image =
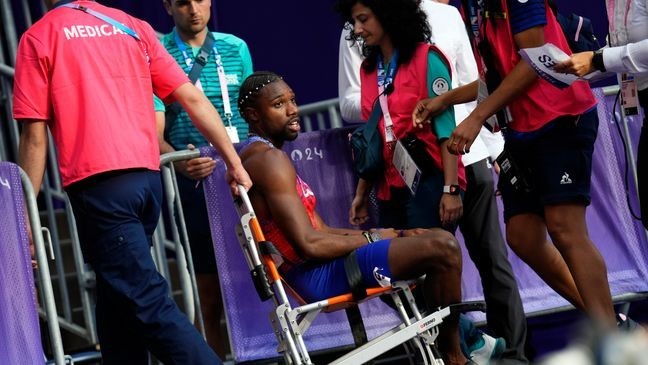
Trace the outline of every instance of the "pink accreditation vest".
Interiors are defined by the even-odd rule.
[[[440,54],[445,61],[445,57],[442,52],[432,45],[420,42],[409,62],[399,65],[394,81],[394,92],[388,96],[388,106],[393,125],[394,135],[398,140],[409,134],[413,134],[425,144],[428,153],[434,161],[436,167],[443,171],[440,147],[436,136],[431,128],[414,128],[411,116],[417,102],[428,97],[427,79],[428,65],[428,55],[431,50]],[[385,163],[385,173],[378,183],[377,197],[382,200],[388,200],[390,196],[390,187],[403,188],[405,184],[392,163],[394,151],[393,147],[383,143],[383,156]],[[361,68],[361,96],[362,118],[367,121],[378,96],[377,68],[370,72]],[[458,174],[459,184],[464,190],[466,186],[464,165],[459,161],[459,169]],[[384,117],[381,116],[377,126],[384,143],[385,139],[385,132]]]

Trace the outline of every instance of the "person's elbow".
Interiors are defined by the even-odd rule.
[[[305,244],[299,245],[298,250],[300,257],[308,261],[313,260],[320,260],[324,259],[321,251],[316,245],[307,243]]]
[[[181,104],[185,110],[189,110],[194,107],[204,102],[208,102],[203,92],[202,92],[196,87],[192,83],[187,82],[178,87],[172,94],[173,98]]]
[[[310,260],[321,260],[330,259],[330,253],[325,247],[321,239],[322,233],[314,231],[306,234],[302,237],[296,240],[297,245],[297,249],[300,255],[303,259]]]
[[[18,156],[17,161],[20,167],[24,169],[29,175],[35,191],[39,190],[41,185],[42,175],[45,169],[48,145],[47,125],[45,121],[39,120],[21,120],[23,129],[20,136],[20,140],[18,148]]]
[[[45,121],[37,120],[21,120],[23,126],[20,138],[20,145],[27,148],[32,149],[46,149],[48,140],[47,131],[47,125]]]

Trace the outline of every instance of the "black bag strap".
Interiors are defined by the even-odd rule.
[[[355,249],[346,256],[344,262],[344,266],[348,284],[349,284],[354,300],[358,301],[362,299],[366,298],[366,288],[364,284],[362,279],[362,275],[357,259]]]
[[[207,63],[208,58],[212,51],[215,40],[212,33],[208,31],[204,43],[200,49],[198,54],[195,58],[194,63],[190,72],[188,76],[191,82],[195,84],[199,77],[201,73],[203,68]]]
[[[382,110],[379,103],[375,102],[370,116],[365,127],[362,132],[365,138],[369,140],[372,135],[377,132],[377,125],[379,120],[382,115]]]
[[[192,84],[195,84],[199,78],[203,68],[207,63],[208,58],[212,51],[215,40],[212,33],[208,31],[204,42],[194,60],[194,62],[188,76]],[[182,109],[182,108],[178,102],[174,102],[166,107],[165,119],[167,123],[174,121]]]
[[[487,69],[486,81],[490,92],[494,91],[498,87],[501,80],[495,68],[494,56],[489,45],[485,30],[484,22],[493,21],[498,18],[507,18],[503,15],[503,10],[501,6],[500,0],[495,0],[485,1],[483,10],[484,16],[482,22],[480,32],[481,39],[478,45],[472,29],[470,17],[471,7],[476,11],[480,10],[475,9],[477,0],[461,0],[462,7],[464,8],[464,14],[468,13],[464,18],[464,23],[474,52],[478,52],[483,61]],[[489,77],[489,73],[496,74]]]

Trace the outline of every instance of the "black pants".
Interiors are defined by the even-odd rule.
[[[639,91],[639,96],[640,104],[644,112],[644,119],[639,140],[636,165],[638,178],[638,189],[639,195],[641,216],[643,225],[645,229],[648,229],[648,120],[648,89],[643,90]]]
[[[464,198],[464,213],[459,223],[469,254],[480,274],[487,308],[486,317],[489,328],[493,330],[497,336],[504,337],[508,345],[500,364],[513,364],[528,363],[524,353],[527,325],[517,284],[514,277],[507,253],[499,222],[499,215],[495,199],[493,177],[485,159],[466,167],[467,187]]]

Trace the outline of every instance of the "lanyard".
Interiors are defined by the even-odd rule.
[[[482,12],[479,8],[480,6],[478,0],[469,0],[467,9],[470,29],[474,38],[475,45],[479,44],[480,40],[481,40],[480,29],[482,21]]]
[[[112,18],[108,16],[78,4],[67,3],[62,5],[62,6],[82,11],[95,17],[121,30],[125,33],[131,36],[137,40],[142,41],[136,32],[125,25]]]
[[[482,40],[482,30],[485,34],[486,28],[482,29],[483,17],[483,0],[462,0],[462,6],[464,11],[467,15],[465,19],[468,30],[469,39],[472,47],[475,58],[478,63],[478,71],[482,80],[487,69],[484,59],[480,52],[480,44]]]
[[[616,18],[616,12],[617,2],[614,0],[608,0],[606,5],[609,24],[609,28],[614,31],[617,29]],[[627,25],[627,22],[630,6],[631,1],[627,0],[625,3],[621,2],[620,3],[625,6],[625,10],[623,19],[625,20],[623,25]]]
[[[606,5],[609,24],[609,42],[612,46],[616,46],[626,44],[628,35],[627,33],[628,17],[631,4],[631,0],[621,1],[611,0],[607,0]],[[623,10],[622,15],[616,10]],[[617,20],[623,23],[622,24],[618,24]]]
[[[393,142],[395,138],[393,130],[393,122],[389,112],[387,97],[385,90],[387,86],[393,84],[397,67],[398,57],[399,55],[398,50],[394,50],[394,51],[387,69],[386,71],[382,54],[378,54],[377,71],[377,80],[378,84],[379,100],[384,119],[385,137],[385,142]]]
[[[119,29],[123,32],[129,35],[139,41],[145,54],[148,63],[150,64],[150,58],[148,52],[144,46],[142,41],[138,34],[133,30],[122,23],[108,16],[94,10],[78,4],[65,3],[57,6],[61,6],[82,11],[99,19]]]
[[[227,85],[227,80],[221,57],[214,42],[214,45],[212,49],[214,54],[217,70],[223,103],[224,115],[230,127],[232,126],[231,121],[233,115]],[[184,43],[180,38],[178,33],[174,28],[174,38],[177,46],[181,52],[185,60],[185,63],[189,71],[193,66],[193,58],[189,56],[188,50]],[[207,36],[212,36],[212,34],[208,32]]]

